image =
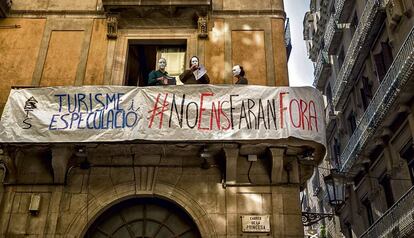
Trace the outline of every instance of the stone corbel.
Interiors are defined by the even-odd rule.
[[[285,148],[281,147],[282,148],[269,148],[270,153],[271,157],[271,169],[270,173],[271,183],[282,183],[283,181],[284,163],[285,152]]]
[[[107,38],[110,39],[117,39],[118,33],[118,22],[119,14],[115,13],[107,13],[106,18],[107,16]]]
[[[65,182],[66,177],[66,173],[68,166],[69,161],[72,156],[74,152],[74,148],[73,146],[65,145],[58,145],[52,147],[52,161],[53,175],[54,183],[61,184]]]
[[[226,168],[225,183],[228,184],[236,184],[237,182],[237,162],[239,154],[239,148],[229,147],[228,147],[223,148],[223,149],[225,156],[226,164]]]

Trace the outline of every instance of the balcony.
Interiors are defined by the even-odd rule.
[[[383,1],[373,0],[369,0],[366,4],[363,14],[352,39],[348,49],[346,55],[342,68],[341,68],[333,88],[333,100],[335,108],[342,108],[344,101],[344,95],[348,95],[351,88],[353,79],[363,66],[364,61],[368,54],[373,41],[375,40],[376,34],[372,34],[377,32],[381,25],[382,24],[378,24],[385,15],[383,4]]]
[[[341,42],[342,30],[337,27],[337,23],[336,20],[335,15],[332,15],[328,23],[324,38],[325,44],[325,48],[330,55],[335,54],[337,49]]]
[[[323,50],[321,52],[320,50],[317,60],[314,73],[315,78],[314,83],[313,85],[318,88],[319,88],[324,84],[326,80],[329,76],[331,71],[331,65],[329,61],[329,57],[327,52]]]
[[[337,0],[336,2],[335,0],[336,18],[339,23],[345,23],[351,14],[354,9],[355,4],[355,0]]]
[[[413,27],[407,37],[395,58],[395,59],[375,94],[371,102],[359,122],[356,129],[351,137],[340,158],[342,166],[341,170],[345,172],[349,171],[356,159],[358,155],[366,145],[389,111],[394,102],[406,85],[414,71],[414,27]]]
[[[381,217],[364,233],[360,236],[361,238],[380,237],[407,237],[414,232],[414,208],[413,204],[414,198],[414,186],[404,195]]]
[[[312,41],[313,41],[311,50],[311,54],[316,55],[317,55],[323,46],[324,36],[326,31],[327,21],[328,21],[330,16],[329,13],[328,6],[329,8],[329,1],[326,0],[321,2],[321,6],[319,10],[320,14],[320,17],[317,22],[317,26],[315,34],[313,37]],[[316,8],[313,12],[318,11]]]
[[[9,11],[11,7],[12,1],[10,0],[0,0],[0,18],[4,18],[7,17]]]

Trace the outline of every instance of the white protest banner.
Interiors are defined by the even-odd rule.
[[[309,87],[297,88],[285,87],[243,86],[187,85],[183,86],[147,87],[142,88],[119,86],[53,87],[12,90],[5,107],[0,123],[0,142],[7,143],[100,142],[108,142],[142,140],[155,141],[225,141],[270,140],[293,138],[314,142],[325,146],[325,127],[323,98],[316,89]]]

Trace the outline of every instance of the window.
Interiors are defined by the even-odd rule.
[[[374,222],[373,213],[371,205],[371,202],[367,199],[365,199],[362,203],[365,208],[365,210],[369,226],[371,226]]]
[[[360,90],[360,91],[362,102],[365,111],[367,109],[369,104],[371,101],[373,96],[372,95],[372,85],[367,77],[362,77],[361,82],[362,80],[362,87]]]
[[[332,95],[332,90],[329,82],[326,88],[326,93],[325,93],[327,97],[328,103],[332,103],[332,98],[333,100]]]
[[[380,53],[374,55],[374,59],[377,76],[378,80],[381,82],[384,78],[387,72],[393,61],[393,59],[392,50],[387,40],[387,42],[382,42],[380,43],[381,49]]]
[[[413,143],[413,139],[410,139],[409,141],[403,148],[400,152],[400,157],[406,160],[407,162],[408,167],[412,183],[414,186],[414,152]]]
[[[334,155],[334,159],[333,163],[334,161],[335,168],[339,168],[340,166],[340,152],[341,148],[340,147],[340,143],[338,139],[336,138],[334,138],[334,143],[333,147]]]
[[[348,119],[348,124],[350,131],[350,135],[352,135],[355,130],[357,125],[356,124],[356,120],[354,112],[350,111],[352,112],[349,115],[347,121]]]
[[[380,178],[379,183],[382,187],[385,194],[386,201],[387,205],[387,208],[390,208],[394,203],[394,198],[391,184],[391,180],[390,175],[384,175]]]
[[[185,70],[186,46],[186,40],[138,40],[130,42],[128,53],[126,74],[125,79],[125,85],[132,86],[146,86],[148,83],[148,76],[151,71],[159,68],[157,63],[160,58],[165,58],[167,61],[167,67],[166,69],[170,76],[178,78],[178,76]],[[177,80],[177,84],[179,84],[180,80]]]
[[[347,233],[346,236],[348,238],[353,238],[352,226],[350,226],[352,225],[348,222],[345,223],[346,233]]]
[[[111,207],[100,215],[89,228],[84,237],[120,237],[124,238],[133,237],[152,237],[156,238],[175,237],[202,238],[196,225],[190,216],[179,206],[169,201],[158,198],[147,197],[149,198],[136,198],[124,201]]]
[[[339,71],[341,69],[344,62],[345,56],[344,48],[342,46],[341,49],[339,53],[337,58],[338,60],[338,67]]]
[[[355,11],[351,22],[350,28],[351,32],[352,37],[353,36],[357,28],[359,20],[358,19],[357,13]]]

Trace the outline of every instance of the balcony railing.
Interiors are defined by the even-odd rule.
[[[357,0],[336,0],[335,3],[335,5],[336,13],[335,13],[337,21],[340,23],[345,23],[345,21],[347,21],[350,15],[354,10],[355,2]]]
[[[328,73],[329,75],[329,70],[331,69],[331,65],[330,65],[328,53],[324,50],[320,51],[317,59],[317,63],[315,67],[314,75],[315,79],[314,82],[314,86],[318,88],[318,85],[322,82],[321,78],[326,77]]]
[[[331,47],[333,40],[338,33],[339,29],[338,30],[337,25],[335,15],[331,15],[325,33],[324,37],[325,47],[329,53],[333,54],[335,52],[332,52],[334,47]]]
[[[413,73],[414,71],[414,27],[413,27],[404,42],[391,66],[362,117],[356,129],[351,137],[340,158],[342,166],[341,170],[344,172],[348,171],[352,166],[357,156],[365,146],[374,133],[377,128],[380,124],[398,96],[400,92],[404,87]]]
[[[359,23],[352,39],[349,47],[342,67],[341,68],[333,88],[333,102],[336,109],[343,95],[347,95],[351,85],[350,81],[352,80],[352,73],[358,71],[354,66],[362,67],[362,61],[360,65],[360,60],[365,58],[369,51],[364,50],[364,47],[369,46],[369,35],[377,17],[382,5],[382,0],[367,0],[365,7]]]
[[[359,238],[384,237],[406,237],[414,232],[414,208],[413,204],[414,198],[414,185],[407,193],[400,198],[397,202],[364,233]]]

